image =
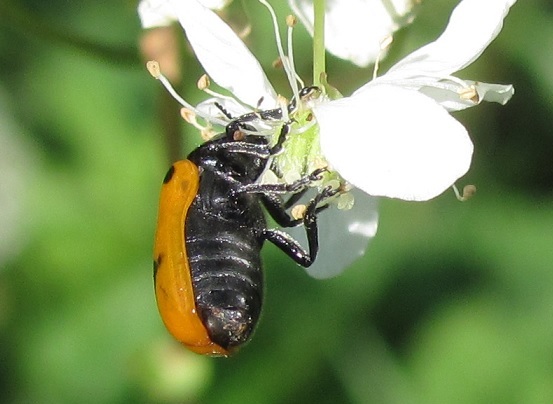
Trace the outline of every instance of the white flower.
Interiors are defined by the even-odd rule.
[[[379,57],[383,58],[382,41],[403,26],[412,22],[414,15],[413,8],[423,0],[350,0],[346,2],[339,0],[327,0],[325,18],[325,44],[328,51],[337,57],[348,60],[361,67],[365,67],[372,63]],[[139,14],[143,28],[149,28],[169,25],[179,19],[172,4],[171,0],[141,0],[138,7]],[[309,33],[313,36],[313,0],[288,0],[289,6],[302,22]],[[215,10],[221,10],[233,0],[195,0],[205,7]],[[187,0],[180,0],[180,6],[186,7]]]
[[[417,50],[400,61],[385,74],[364,85],[351,96],[317,105],[313,108],[320,130],[320,139],[323,156],[346,180],[370,195],[391,197],[409,200],[428,200],[440,194],[466,173],[470,165],[473,147],[465,128],[445,111],[464,109],[486,100],[504,103],[513,95],[513,87],[462,81],[450,75],[469,65],[479,56],[500,31],[504,17],[515,0],[463,0],[453,12],[447,28],[437,40]],[[217,15],[201,5],[197,0],[166,0],[166,6],[171,5],[173,15],[177,15],[198,58],[206,71],[220,86],[229,90],[244,103],[255,107],[261,98],[263,109],[277,106],[275,93],[257,61],[243,43]]]
[[[138,7],[138,12],[143,28],[151,28],[155,27],[166,26],[178,19],[173,11],[173,7],[170,1],[166,0],[140,0]],[[203,6],[215,10],[220,10],[230,3],[233,0],[196,0]],[[186,0],[181,0],[181,3],[186,3]]]
[[[319,123],[321,146],[325,156],[343,177],[369,194],[412,200],[427,200],[439,195],[467,171],[470,165],[473,146],[464,127],[445,111],[458,110],[489,100],[505,104],[513,94],[513,87],[464,82],[449,75],[469,65],[479,56],[500,31],[504,17],[515,0],[463,0],[453,12],[447,28],[437,40],[410,54],[394,66],[384,75],[364,85],[351,96],[314,107],[314,112]]]
[[[473,147],[464,127],[447,113],[476,105],[483,100],[504,103],[514,94],[512,86],[495,85],[461,80],[450,75],[469,65],[479,56],[500,31],[504,17],[515,0],[462,0],[454,11],[445,32],[435,41],[410,54],[384,74],[361,87],[349,97],[331,101],[322,97],[309,105],[317,121],[298,119],[291,133],[319,135],[322,155],[344,179],[369,195],[393,197],[408,200],[427,200],[441,194],[469,169]],[[177,16],[198,58],[205,70],[216,83],[233,93],[243,104],[235,103],[239,113],[249,112],[245,105],[252,107],[271,108],[279,105],[273,89],[262,70],[259,63],[242,42],[218,16],[195,0],[187,0],[185,6],[181,0],[166,0],[165,4],[173,15]],[[358,210],[345,221],[357,227],[359,236],[366,242],[376,230],[376,213],[373,205],[368,213]],[[293,92],[297,95],[298,86],[293,68],[291,49],[286,57],[279,42],[279,53],[284,62]],[[223,125],[225,117],[208,115],[203,108],[195,111],[209,121]],[[293,145],[288,143],[283,155],[296,156]],[[327,251],[327,260],[333,260],[332,247],[323,247],[321,251]],[[332,276],[337,272],[331,271],[316,273],[318,277]],[[311,148],[316,156],[319,151],[316,139]],[[300,174],[309,172],[309,165],[304,165]],[[326,262],[321,268],[327,269],[333,265]],[[311,154],[303,160],[311,161]],[[342,269],[338,262],[334,269]],[[300,136],[289,136],[290,141]]]
[[[325,45],[328,51],[339,58],[349,60],[359,66],[364,67],[375,61],[382,54],[381,45],[382,41],[404,25],[410,23],[413,18],[412,8],[422,0],[327,0],[325,18]],[[313,0],[289,0],[289,5],[305,26],[310,34],[313,35],[314,14],[313,9]]]

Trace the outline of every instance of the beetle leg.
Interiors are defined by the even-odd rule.
[[[308,190],[308,188],[304,188],[304,189],[291,195],[291,196],[281,204],[284,209],[288,209],[295,205],[305,194]]]
[[[277,195],[271,194],[262,194],[261,197],[264,206],[269,214],[275,221],[279,226],[284,227],[294,227],[300,225],[303,219],[298,219],[291,217],[287,210],[286,203],[283,203],[281,199]],[[304,192],[303,190],[298,194],[303,194]]]
[[[282,146],[286,139],[290,131],[290,123],[292,122],[286,122],[282,127],[275,145],[271,147],[269,151],[271,156],[278,154],[282,150]]]
[[[243,193],[250,193],[269,194],[273,193],[280,194],[301,192],[312,183],[321,179],[321,174],[327,170],[326,168],[320,168],[315,170],[310,174],[303,177],[291,183],[265,184],[246,184],[239,187],[238,192]]]
[[[303,249],[299,243],[288,234],[275,229],[265,229],[262,234],[264,240],[267,240],[271,242],[284,252],[298,264],[304,267],[309,267],[315,260],[318,250],[318,236],[314,243],[315,249],[311,249],[312,242],[310,244],[310,249],[309,253]]]
[[[286,233],[277,230],[265,229],[262,234],[264,239],[273,243],[300,265],[304,267],[308,267],[313,264],[318,253],[318,233],[317,216],[320,211],[328,207],[328,204],[320,207],[318,205],[326,199],[335,195],[339,191],[329,186],[324,189],[319,193],[309,202],[303,219],[293,219],[286,215],[289,222],[294,226],[303,222],[306,232],[308,243],[309,253],[304,250],[296,240]],[[278,218],[283,219],[285,215],[282,215],[283,209],[279,210],[275,209],[272,213],[278,212],[278,216],[273,216],[278,223]]]
[[[328,204],[318,208],[318,205],[326,199],[336,195],[339,191],[338,189],[334,189],[330,186],[325,188],[311,200],[307,206],[303,220],[303,224],[306,231],[309,249],[312,256],[312,260],[314,262],[318,250],[318,235],[317,214],[323,209],[327,208]],[[313,256],[314,252],[315,256]]]
[[[263,204],[269,214],[280,227],[295,227],[301,224],[304,219],[292,217],[287,211],[294,203],[298,201],[297,196],[302,196],[306,190],[304,190],[291,196],[289,200],[283,202],[278,196],[269,194],[264,194],[261,196]],[[328,205],[316,206],[316,214],[328,208]]]
[[[203,150],[203,154],[209,157],[213,156],[213,154],[223,150],[230,153],[245,154],[265,159],[267,159],[270,157],[270,153],[266,145],[260,144],[251,143],[239,141],[224,143],[212,143],[205,146],[205,150]]]

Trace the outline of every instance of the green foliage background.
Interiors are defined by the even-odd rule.
[[[136,47],[141,33],[134,2],[0,0],[0,403],[552,403],[553,397],[553,9],[550,0],[525,0],[514,6],[498,39],[461,77],[514,84],[517,93],[506,106],[484,105],[456,115],[469,129],[475,145],[474,165],[462,182],[478,185],[476,198],[459,204],[451,192],[424,204],[381,200],[379,232],[365,256],[338,278],[314,281],[272,246],[265,249],[267,292],[263,316],[252,342],[231,359],[209,359],[189,353],[170,338],[157,315],[152,285],[151,254],[160,182],[168,163],[159,111],[178,119],[178,106],[166,101],[158,83],[146,73]],[[435,38],[442,31],[455,0],[425,0],[414,24],[399,33],[381,71],[415,48]],[[269,67],[276,56],[267,12],[255,1],[245,1],[254,28],[248,42],[281,92],[286,93],[282,73]],[[347,94],[373,74],[330,57],[327,64],[331,82]],[[195,101],[195,81],[202,72],[183,42],[184,83],[180,92]],[[303,28],[296,29],[296,56],[302,76],[310,75],[310,42]],[[195,132],[182,124],[183,156],[200,141]],[[227,17],[239,17],[243,5],[236,1]],[[285,2],[278,2],[279,17],[286,16]]]

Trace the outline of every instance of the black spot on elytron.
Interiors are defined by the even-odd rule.
[[[166,184],[171,180],[175,171],[175,167],[173,166],[172,165],[166,174],[164,178],[163,183]]]
[[[162,261],[162,255],[160,254],[153,262],[153,267],[154,285],[155,283],[155,282],[157,271]]]

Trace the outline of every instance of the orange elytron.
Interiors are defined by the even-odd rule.
[[[165,326],[173,336],[188,348],[196,353],[214,355],[228,355],[227,351],[211,341],[206,329],[198,315],[194,295],[189,265],[185,247],[185,221],[187,213],[198,191],[199,183],[199,174],[197,166],[189,160],[183,160],[175,163],[169,170],[164,180],[161,192],[157,229],[155,238],[154,255],[154,277],[156,298],[159,311]]]

